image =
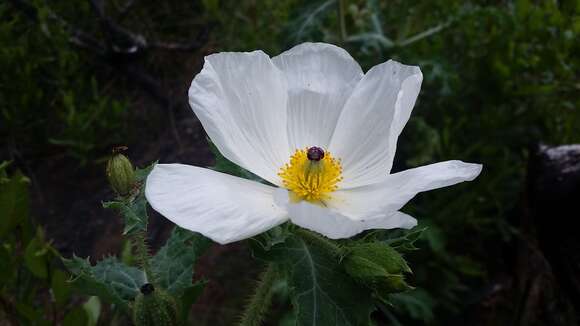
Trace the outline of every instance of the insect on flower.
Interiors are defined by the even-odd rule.
[[[303,43],[273,58],[260,51],[237,53],[218,53],[207,56],[202,70],[194,79],[189,90],[189,102],[210,138],[226,158],[269,182],[268,185],[198,167],[178,164],[157,164],[147,179],[145,195],[153,208],[181,227],[198,232],[222,244],[252,237],[288,220],[295,224],[334,239],[350,237],[367,229],[411,228],[417,224],[414,218],[399,211],[417,193],[472,180],[481,173],[482,165],[456,161],[447,161],[390,174],[398,137],[409,118],[421,86],[422,74],[419,68],[390,61],[377,65],[364,74],[355,60],[344,50],[336,46],[320,43]]]

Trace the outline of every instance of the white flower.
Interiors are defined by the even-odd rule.
[[[271,186],[202,168],[178,164],[158,164],[147,178],[146,195],[152,207],[177,225],[201,233],[215,241],[223,244],[251,237],[287,221],[333,238],[347,238],[368,229],[412,228],[417,224],[415,219],[399,211],[416,193],[472,180],[481,173],[482,165],[448,161],[390,174],[398,137],[409,118],[422,83],[422,74],[419,68],[391,61],[375,66],[365,74],[351,56],[341,48],[324,43],[303,43],[273,58],[260,51],[241,53],[220,53],[207,56],[202,71],[194,78],[189,91],[190,105],[213,142],[226,158],[270,182]]]

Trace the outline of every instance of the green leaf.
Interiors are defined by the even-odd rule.
[[[4,244],[0,246],[0,260],[3,264],[2,268],[0,268],[0,288],[2,288],[4,284],[10,284],[15,276],[17,267],[15,254],[14,256],[14,247],[9,244]]]
[[[276,257],[283,257],[281,263],[286,265],[285,269],[289,271],[289,284],[293,289],[292,293],[293,301],[297,311],[297,325],[350,325],[357,326],[370,324],[370,313],[374,307],[370,291],[354,282],[344,271],[334,255],[315,243],[296,236],[286,239],[286,243],[275,246],[272,250]]]
[[[385,243],[401,252],[411,251],[419,249],[415,245],[416,241],[418,241],[423,235],[423,233],[427,230],[427,226],[422,228],[415,228],[408,231],[396,230],[404,234],[397,237],[390,238],[384,241]]]
[[[157,163],[157,162],[158,161],[154,162],[148,166],[144,168],[137,168],[135,171],[136,182],[144,183],[147,177],[150,173]]]
[[[175,227],[170,237],[165,244],[151,260],[151,268],[157,284],[167,291],[170,294],[179,297],[184,290],[192,286],[193,271],[196,260],[210,245],[211,241],[199,234],[191,232],[187,230]]]
[[[45,318],[44,313],[41,309],[37,309],[22,302],[15,302],[16,311],[20,316],[30,322],[25,325],[37,325],[39,326],[50,325],[50,321]]]
[[[145,282],[145,274],[140,270],[134,267],[127,266],[121,263],[114,257],[108,257],[92,266],[88,260],[73,256],[73,259],[63,259],[65,266],[77,277],[71,281],[75,287],[85,294],[97,296],[117,305],[126,311],[129,309],[129,302],[135,298],[140,288]]]
[[[43,279],[47,278],[48,274],[47,270],[49,261],[48,262],[49,256],[47,256],[48,250],[47,246],[43,244],[41,240],[37,238],[33,238],[28,244],[25,250],[24,255],[24,259],[25,265],[35,276]]]
[[[19,173],[17,173],[4,182],[0,182],[0,237],[2,237],[13,229],[13,228],[26,222],[29,214],[28,179]]]
[[[63,272],[59,270],[53,270],[52,275],[51,285],[51,289],[55,299],[57,305],[61,307],[65,305],[70,297],[71,287],[68,282],[68,276]]]
[[[415,289],[415,290],[403,293],[398,293],[389,295],[389,303],[393,306],[394,310],[409,316],[416,320],[421,320],[426,323],[431,322],[434,318],[433,311],[437,302],[434,299],[429,293],[422,289]]]
[[[82,308],[84,307],[76,307],[67,313],[62,323],[63,326],[82,326],[87,325],[89,320],[86,311]]]
[[[146,209],[147,202],[144,196],[141,194],[135,198],[127,200],[112,201],[103,203],[103,207],[115,209],[120,213],[124,220],[125,224],[123,235],[129,235],[139,231],[143,231],[146,229],[148,220]]]
[[[88,317],[87,326],[96,326],[100,317],[101,311],[101,303],[98,297],[94,296],[92,296],[88,301],[83,304],[83,308],[85,311]]]
[[[249,244],[253,257],[259,260],[271,261],[275,260],[270,251],[276,245],[284,243],[286,238],[292,234],[288,230],[288,223],[275,227],[267,231],[255,236],[251,238]]]

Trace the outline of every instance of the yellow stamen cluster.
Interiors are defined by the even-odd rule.
[[[308,148],[304,149],[299,149],[291,156],[290,161],[282,168],[278,174],[282,179],[283,184],[297,200],[305,200],[311,202],[318,202],[330,199],[330,194],[337,189],[337,185],[342,179],[342,168],[339,160],[332,157],[330,153],[325,152],[323,158],[319,160],[309,160],[308,155]]]

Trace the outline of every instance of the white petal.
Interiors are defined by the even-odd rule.
[[[270,58],[260,51],[245,53],[218,53],[207,56],[202,70],[194,79],[189,90],[189,99],[190,105],[202,123],[204,128],[221,153],[231,161],[267,180],[275,184],[280,184],[278,173],[280,168],[286,163],[290,155],[286,132],[286,120],[287,90],[286,81],[281,71],[275,67]]]
[[[341,188],[349,188],[371,184],[390,172],[396,148],[397,139],[409,118],[420,88],[422,80],[422,73],[418,67],[403,65],[394,61],[389,61],[374,67],[367,72],[346,103],[335,130],[329,149],[334,156],[342,159],[344,180],[341,184]]]
[[[145,193],[149,203],[154,209],[173,222],[183,228],[200,233],[219,243],[224,244],[248,238],[265,231],[287,220],[285,211],[274,203],[273,194],[276,188],[251,181],[206,169],[192,166],[177,164],[157,164],[147,179]]]
[[[287,210],[292,223],[302,227],[322,234],[331,239],[349,238],[365,230],[372,229],[381,229],[404,228],[409,229],[417,225],[416,219],[401,212],[395,211],[376,217],[371,220],[353,220],[337,212],[327,208],[304,201],[294,203],[289,200],[288,192],[283,189],[277,189],[275,196],[275,200],[278,205],[285,206]]]
[[[336,191],[332,195],[332,199],[326,203],[331,208],[353,219],[373,219],[387,212],[399,210],[418,193],[452,185],[465,181],[470,181],[476,178],[482,170],[482,165],[478,164],[465,163],[460,161],[446,161],[403,171],[382,178],[381,182],[361,187]]]
[[[343,49],[330,44],[320,43],[303,43],[271,59],[277,67],[283,71],[287,80],[289,93],[288,112],[288,137],[291,150],[312,146],[328,148],[330,140],[345,102],[362,76],[363,72],[357,62]]]

